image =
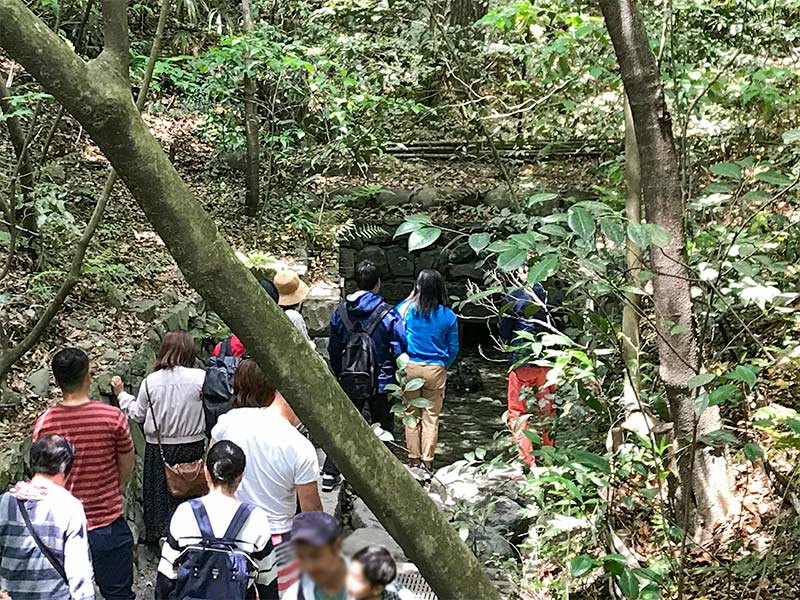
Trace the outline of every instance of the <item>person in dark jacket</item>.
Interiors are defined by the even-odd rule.
[[[528,400],[534,400],[537,415],[547,417],[554,416],[552,401],[554,390],[554,385],[546,385],[549,367],[533,363],[526,345],[529,341],[519,337],[520,333],[537,334],[554,331],[551,311],[547,291],[538,283],[531,286],[522,287],[509,293],[507,301],[507,308],[499,323],[499,335],[512,349],[509,354],[510,368],[508,384],[508,422],[520,450],[520,457],[530,465],[534,464],[531,440],[523,433],[528,427],[528,420],[520,422],[520,417],[531,413]],[[543,444],[554,445],[547,430],[541,430]]]
[[[358,410],[363,411],[364,405],[368,403],[371,421],[380,424],[381,428],[391,433],[394,431],[394,418],[391,412],[391,403],[386,390],[387,385],[394,382],[396,366],[396,358],[406,350],[404,325],[402,320],[394,309],[388,310],[372,334],[373,354],[378,371],[375,375],[376,386],[371,398],[352,398]],[[389,309],[380,293],[381,281],[377,265],[368,259],[356,264],[355,275],[356,283],[359,289],[345,298],[343,307],[351,324],[366,324],[376,311]],[[343,370],[342,357],[351,334],[337,309],[331,319],[331,329],[328,349],[332,371],[337,379]],[[327,461],[323,470],[323,489],[330,489],[338,483],[339,473],[332,461]]]

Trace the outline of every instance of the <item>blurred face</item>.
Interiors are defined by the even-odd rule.
[[[329,585],[331,578],[335,576],[337,572],[341,567],[341,542],[338,541],[333,544],[320,547],[298,542],[294,545],[295,553],[301,571],[306,574],[316,583],[324,583]]]
[[[347,578],[347,593],[355,600],[368,600],[379,597],[383,590],[381,586],[373,586],[371,582],[365,577],[363,565],[357,561],[352,561],[349,566]]]

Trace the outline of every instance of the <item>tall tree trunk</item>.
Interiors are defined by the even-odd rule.
[[[249,75],[245,75],[243,80],[246,146],[246,194],[245,203],[247,213],[251,216],[257,215],[260,199],[260,181],[259,117],[256,97],[257,91],[255,82]],[[244,31],[248,34],[253,34],[254,26],[250,0],[242,0],[242,7]],[[244,59],[248,68],[252,62],[248,54]]]
[[[648,438],[652,425],[652,420],[645,411],[640,398],[640,322],[639,315],[642,296],[633,292],[626,292],[622,315],[622,354],[625,367],[623,406],[625,413],[625,420],[622,427],[643,437]],[[625,211],[628,222],[637,224],[641,223],[641,178],[639,152],[636,141],[634,125],[627,96],[623,94],[624,100],[625,135],[625,184],[626,192]],[[629,285],[637,288],[641,286],[639,275],[642,270],[641,248],[626,236],[625,256],[627,277]]]
[[[708,408],[697,418],[694,409],[694,396],[687,383],[700,369],[685,254],[684,207],[680,183],[680,175],[671,122],[663,92],[659,69],[649,43],[645,26],[634,0],[600,0],[600,5],[616,54],[633,119],[641,166],[643,197],[648,221],[663,227],[670,233],[670,240],[664,247],[651,249],[655,307],[660,369],[673,420],[679,479],[677,494],[676,515],[685,528],[695,527],[697,532],[707,531],[726,519],[732,502],[732,484],[726,458],[713,455],[709,449],[696,447],[696,438],[722,426],[718,407]]]
[[[380,441],[349,400],[322,361],[239,260],[214,223],[184,183],[133,105],[125,78],[98,59],[85,63],[18,0],[0,0],[0,46],[21,63],[85,128],[115,168],[172,254],[189,284],[197,290],[243,342],[318,441],[344,473],[350,483],[404,549],[442,600],[473,598],[500,600],[482,567],[420,485]],[[127,3],[121,0],[105,0],[123,12]]]

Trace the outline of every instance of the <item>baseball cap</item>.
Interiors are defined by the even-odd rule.
[[[341,534],[341,529],[337,520],[332,516],[326,513],[313,511],[311,512],[302,512],[294,517],[291,535],[292,542],[300,542],[315,546],[325,546],[334,542]]]

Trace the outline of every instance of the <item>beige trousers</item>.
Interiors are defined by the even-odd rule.
[[[404,398],[411,413],[418,419],[415,427],[406,427],[406,443],[408,448],[410,460],[421,460],[428,463],[432,462],[437,445],[439,416],[444,400],[447,375],[446,370],[443,366],[410,362],[406,368],[407,381],[418,378],[424,379],[424,386],[417,390],[406,392]],[[411,407],[409,403],[415,398],[425,398],[430,402],[431,406],[424,408]]]

